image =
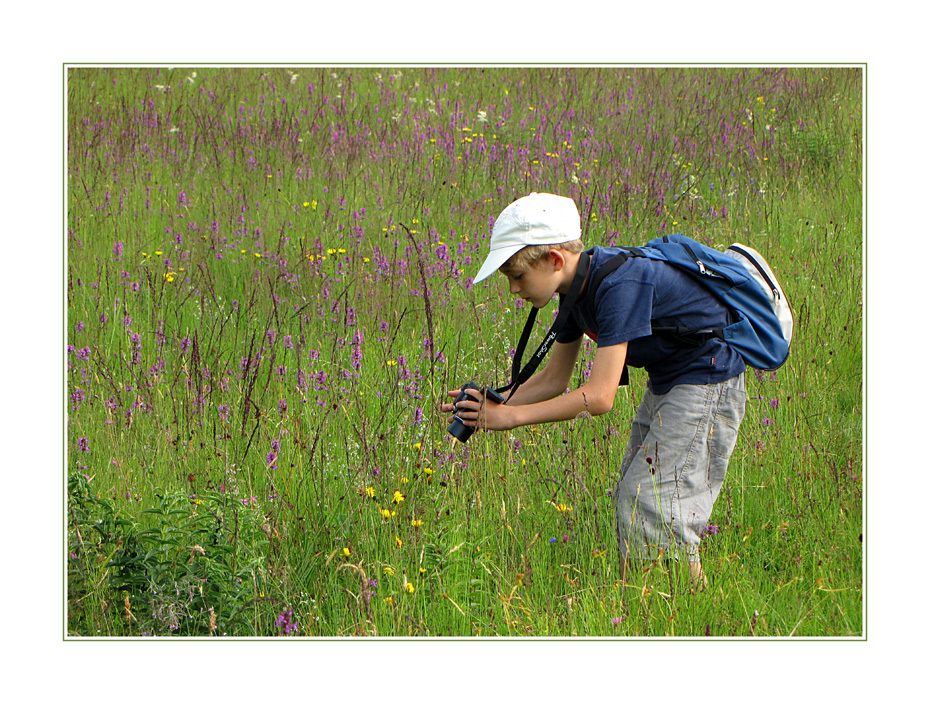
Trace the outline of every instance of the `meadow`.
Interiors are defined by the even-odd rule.
[[[861,638],[865,636],[863,424],[863,69],[842,67],[119,67],[71,67],[66,72],[66,172],[63,531],[64,632],[66,637],[518,637]],[[720,248],[738,240],[764,253],[788,293],[796,319],[791,358],[778,372],[749,371],[747,417],[701,550],[710,586],[694,594],[676,566],[656,561],[621,583],[610,495],[646,375],[635,369],[610,414],[504,433],[478,433],[465,445],[450,437],[437,405],[465,381],[503,385],[527,311],[510,297],[500,276],[472,286],[495,217],[509,202],[534,190],[574,197],[588,245],[639,245],[662,233],[680,232]],[[583,382],[595,349],[586,342],[575,383]],[[554,301],[538,316],[540,338],[555,315]]]

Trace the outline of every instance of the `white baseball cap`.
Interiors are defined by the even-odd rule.
[[[570,198],[551,194],[534,192],[511,203],[500,215],[495,222],[490,241],[490,252],[475,278],[474,284],[484,280],[496,271],[511,257],[527,245],[561,244],[581,238],[580,216],[574,201]]]

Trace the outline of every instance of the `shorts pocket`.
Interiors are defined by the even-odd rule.
[[[709,449],[712,456],[723,459],[729,459],[737,441],[739,428],[745,414],[747,395],[744,390],[733,387],[729,387],[722,390],[719,404],[713,422],[713,427]]]

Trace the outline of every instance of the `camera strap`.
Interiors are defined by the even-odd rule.
[[[548,353],[555,341],[558,333],[564,325],[586,280],[591,258],[589,252],[583,252],[579,259],[577,269],[567,294],[560,296],[559,309],[556,319],[539,346],[525,366],[521,370],[522,359],[534,325],[539,308],[532,307],[520,338],[513,358],[510,384],[494,390],[499,394],[509,391],[507,401],[519,387],[528,380]]]

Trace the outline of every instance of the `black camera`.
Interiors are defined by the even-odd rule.
[[[485,398],[501,405],[505,400],[500,394],[489,388],[483,388],[473,382],[468,382],[461,387],[460,392],[453,402],[453,414],[458,410],[454,407],[460,402],[469,399],[470,395],[466,393],[466,389],[475,389],[483,392]],[[453,419],[448,428],[448,433],[463,443],[467,442],[477,428],[466,425],[457,415],[453,415]]]

